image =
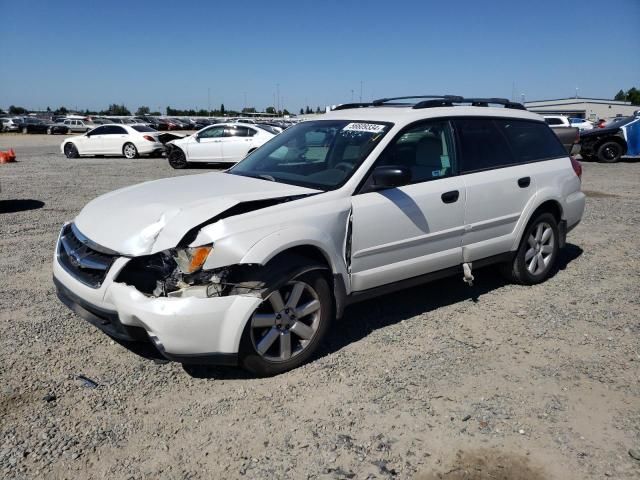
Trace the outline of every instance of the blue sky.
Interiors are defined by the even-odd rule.
[[[372,1],[326,0],[264,1],[242,0],[226,2],[143,0],[76,1],[0,0],[0,108],[13,104],[33,109],[60,106],[101,109],[116,101],[134,109],[141,105],[163,110],[168,105],[179,108],[207,108],[209,91],[212,109],[222,103],[228,108],[241,108],[245,104],[262,109],[272,104],[279,89],[281,105],[295,111],[307,104],[313,106],[340,103],[359,99],[361,80],[364,100],[392,95],[442,93],[481,96],[524,97],[528,100],[574,96],[577,87],[581,96],[610,98],[621,88],[640,87],[640,0],[584,0],[474,1],[470,0],[426,1]]]

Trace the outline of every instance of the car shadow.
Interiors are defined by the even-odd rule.
[[[461,276],[451,277],[403,290],[348,307],[342,319],[330,331],[323,347],[318,354],[318,358],[333,353],[352,343],[359,341],[374,331],[421,314],[432,312],[440,308],[469,300],[475,303],[481,302],[483,295],[509,284],[494,265],[473,271],[474,283],[470,286],[464,283]],[[557,262],[551,277],[555,276],[559,270],[565,270],[570,263],[582,255],[583,251],[580,247],[573,244],[568,244],[560,252]]]
[[[427,313],[449,305],[466,301],[480,302],[483,295],[504,286],[508,283],[499,273],[496,267],[489,266],[473,271],[475,278],[473,286],[469,286],[463,282],[461,277],[452,277],[436,281],[383,296],[347,307],[343,317],[334,323],[321,347],[311,361],[318,359],[336,352],[347,346],[364,338],[374,331],[413,317],[417,315]],[[185,372],[192,377],[202,379],[247,379],[254,378],[251,374],[239,368],[215,366],[183,365]],[[560,252],[557,262],[551,277],[566,269],[568,265],[583,254],[582,248],[569,242]]]
[[[0,200],[0,214],[5,213],[14,213],[31,210],[39,209],[43,207],[45,203],[39,200],[27,199],[15,199],[13,200]]]

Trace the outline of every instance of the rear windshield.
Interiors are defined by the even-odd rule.
[[[156,130],[147,126],[143,125],[132,125],[134,126],[130,127],[139,132],[156,132]]]

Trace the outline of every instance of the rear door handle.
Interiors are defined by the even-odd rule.
[[[529,186],[531,182],[531,178],[529,177],[523,177],[519,179],[518,178],[518,183],[519,187],[523,188],[527,188]]]
[[[444,203],[453,203],[457,201],[459,197],[459,190],[455,190],[453,191],[446,192],[441,195],[441,198]]]

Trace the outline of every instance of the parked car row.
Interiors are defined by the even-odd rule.
[[[46,122],[37,118],[29,117],[6,117],[1,119],[1,126],[0,131],[11,132],[21,132],[25,134],[33,133],[50,134],[67,134],[70,130],[69,126],[61,123]]]

